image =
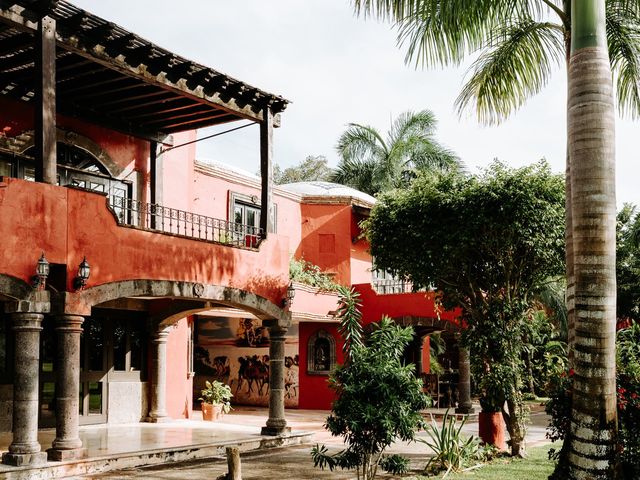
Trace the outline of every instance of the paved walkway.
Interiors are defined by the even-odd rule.
[[[275,450],[265,450],[242,454],[242,462],[243,480],[330,479],[337,480],[350,480],[354,478],[353,472],[335,471],[337,472],[322,471],[313,467],[310,452],[311,447],[307,445]],[[204,460],[127,469],[118,471],[84,476],[83,479],[102,480],[113,479],[167,479],[215,479],[227,472],[226,461],[221,455]],[[329,412],[323,411],[297,410],[287,410],[287,419],[293,430],[313,431],[314,435],[313,442],[327,445],[333,452],[343,447],[340,439],[331,436],[322,426]],[[254,430],[264,424],[266,411],[261,408],[239,407],[221,420],[218,428],[240,427]],[[400,453],[410,458],[412,469],[419,470],[424,467],[428,456],[428,447],[420,443],[412,443],[398,442],[390,448],[390,453]],[[545,438],[545,428],[547,424],[547,416],[535,408],[532,415],[527,437],[528,445],[533,446],[549,442]],[[477,435],[478,429],[477,420],[469,420],[463,430],[468,434]],[[380,476],[384,479],[391,479],[393,476]],[[418,436],[426,436],[422,431]],[[196,424],[203,423],[196,420]]]

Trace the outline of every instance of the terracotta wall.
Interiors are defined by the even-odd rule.
[[[433,318],[439,318],[444,321],[448,321],[458,325],[458,319],[459,311],[436,311],[434,292],[423,292],[379,295],[373,289],[370,283],[353,285],[361,295],[362,307],[363,323],[366,324],[379,321],[384,315],[394,318],[409,316]]]
[[[2,272],[28,281],[34,272],[35,264],[41,252],[45,251],[49,262],[67,265],[68,290],[72,291],[72,280],[84,255],[92,266],[89,287],[110,282],[131,279],[148,279],[201,282],[209,284],[230,286],[258,294],[278,304],[284,295],[288,284],[288,240],[273,234],[261,246],[259,251],[243,250],[226,246],[118,226],[102,195],[84,191],[5,178],[0,188],[0,231],[14,233],[3,238],[3,248],[0,252]]]
[[[302,226],[301,230],[302,240],[296,252],[296,258],[302,258],[320,267],[323,271],[333,274],[336,282],[345,285],[351,285],[351,264],[350,260],[352,244],[351,239],[351,215],[352,210],[350,205],[329,205],[307,204],[301,204]]]
[[[193,405],[192,404],[193,379],[189,374],[189,346],[192,324],[190,319],[185,318],[174,324],[170,331],[167,342],[167,374],[166,405],[168,415],[173,418],[191,418]]]
[[[299,408],[306,409],[314,409],[329,410],[335,398],[334,392],[328,387],[328,375],[309,375],[307,372],[307,355],[309,338],[319,330],[323,330],[332,335],[336,342],[336,359],[339,364],[342,364],[344,360],[342,349],[343,343],[337,331],[337,324],[332,324],[316,322],[301,322],[299,326],[300,358],[300,385]]]
[[[57,115],[57,126],[65,130],[80,134],[88,138],[97,144],[107,152],[114,162],[123,168],[135,169],[141,173],[145,182],[148,181],[149,142],[73,118]],[[31,106],[22,102],[13,101],[5,98],[0,98],[0,129],[8,137],[15,137],[26,131],[34,130],[33,113]]]

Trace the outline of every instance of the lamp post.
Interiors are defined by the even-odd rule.
[[[48,261],[46,260],[44,252],[42,252],[41,256],[37,263],[36,268],[36,273],[32,280],[33,289],[42,290],[46,287],[46,280],[49,274],[50,270],[50,266]]]
[[[86,259],[86,255],[80,264],[78,268],[77,275],[74,279],[74,288],[77,290],[83,290],[86,285],[90,275],[90,266]]]

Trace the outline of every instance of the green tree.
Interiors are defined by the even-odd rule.
[[[619,322],[634,321],[640,323],[640,217],[635,206],[626,203],[618,214],[616,267],[617,285],[617,316]]]
[[[640,3],[627,0],[484,0],[443,2],[439,0],[354,0],[356,11],[394,20],[399,25],[399,43],[408,45],[407,59],[426,65],[457,64],[471,52],[481,52],[457,101],[459,109],[473,107],[482,122],[496,123],[504,119],[544,86],[557,64],[566,63],[568,83],[567,214],[567,270],[570,353],[583,348],[582,360],[576,359],[573,382],[579,392],[574,398],[572,426],[581,432],[570,457],[572,479],[587,473],[596,478],[606,478],[612,471],[615,439],[615,312],[614,237],[615,219],[613,98],[612,73],[615,78],[619,109],[636,117],[640,110],[640,17]],[[570,434],[565,443],[570,444],[573,438]]]
[[[422,425],[420,410],[428,406],[428,398],[423,394],[420,380],[415,378],[413,364],[403,365],[403,352],[413,337],[413,328],[396,326],[391,319],[386,317],[374,326],[364,344],[350,343],[350,361],[336,369],[330,378],[330,387],[336,391],[337,397],[333,404],[331,414],[326,421],[326,427],[333,436],[342,436],[347,448],[332,455],[325,446],[316,445],[311,451],[315,466],[331,469],[357,469],[357,479],[370,480],[375,478],[379,468],[394,474],[406,473],[409,461],[397,455],[384,456],[385,449],[398,439],[409,441],[414,439],[418,427]]]
[[[309,181],[329,181],[332,174],[332,170],[328,165],[327,158],[319,154],[318,156],[310,155],[297,165],[282,170],[277,163],[274,167],[273,177],[274,183],[280,185],[290,183]]]
[[[340,158],[339,164],[332,176],[332,181],[349,186],[372,195],[391,188],[399,187],[415,176],[416,171],[427,171],[444,172],[456,170],[462,165],[454,153],[441,145],[434,138],[436,119],[431,111],[424,110],[419,112],[405,112],[395,119],[385,139],[375,127],[351,123],[341,136],[336,147]]]
[[[482,177],[421,176],[407,189],[390,192],[380,197],[366,226],[376,266],[410,280],[415,288],[434,287],[442,294],[441,301],[445,308],[461,307],[467,328],[463,332],[462,342],[470,349],[472,371],[488,403],[502,410],[512,442],[511,446],[513,455],[524,455],[524,424],[522,399],[520,393],[523,374],[523,339],[527,313],[536,289],[549,278],[563,271],[563,242],[564,234],[563,211],[564,191],[562,178],[551,173],[544,161],[529,167],[512,170],[497,162]]]

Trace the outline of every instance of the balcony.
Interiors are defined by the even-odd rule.
[[[108,205],[114,214],[119,225],[144,230],[172,235],[180,237],[226,245],[239,248],[258,249],[264,237],[263,229],[250,225],[245,225],[155,204],[141,202],[119,196],[108,196]]]
[[[58,291],[74,291],[73,282],[79,262],[86,257],[92,268],[89,287],[127,280],[170,280],[232,287],[259,295],[279,305],[289,282],[288,274],[289,250],[288,237],[272,234],[264,240],[257,229],[179,210],[127,200],[116,201],[100,193],[27,181],[0,176],[0,229],[3,233],[3,248],[0,252],[0,274],[11,275],[29,284],[38,258],[43,251],[52,267],[61,270]]]

